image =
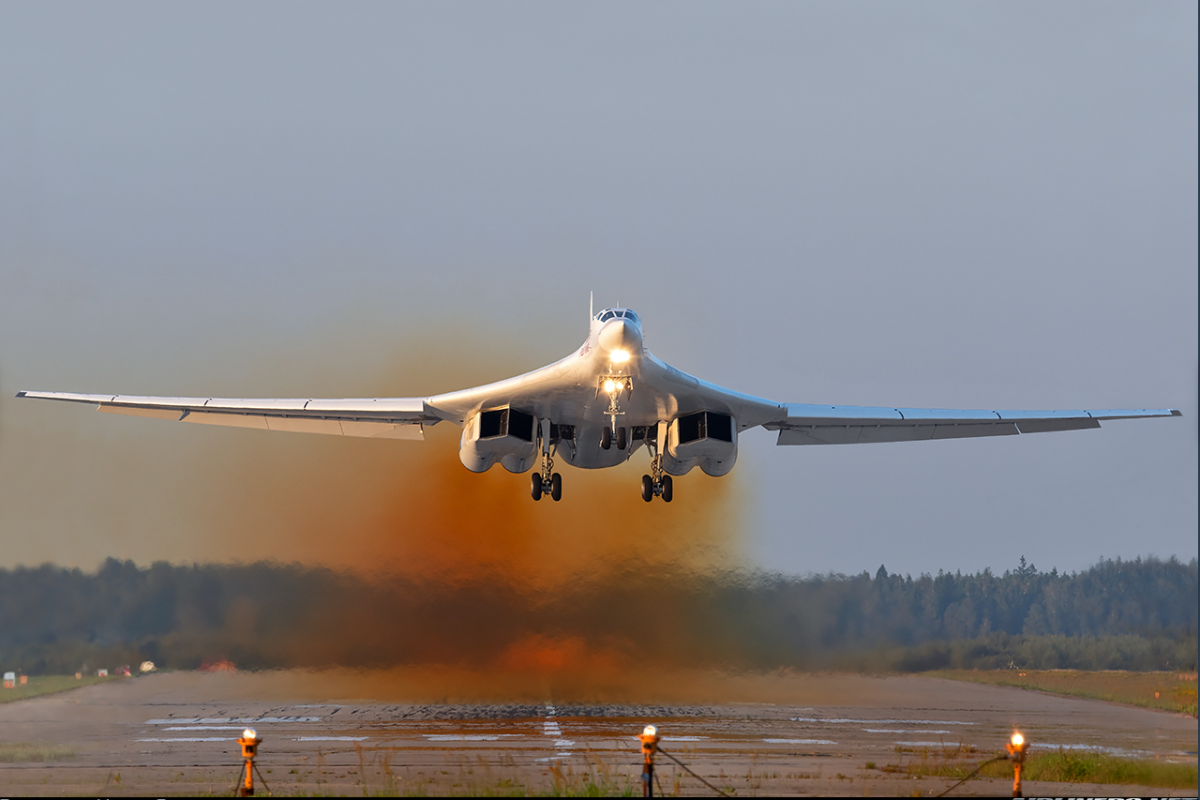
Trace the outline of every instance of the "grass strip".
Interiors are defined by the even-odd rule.
[[[117,679],[117,676],[98,677],[94,676],[83,676],[77,680],[74,676],[51,676],[31,677],[26,685],[18,685],[10,689],[0,688],[0,703],[16,701],[66,691],[73,689],[105,682]]]
[[[1022,688],[1062,695],[1096,699],[1197,716],[1197,673],[1059,670],[1007,670],[943,670],[921,673],[932,677]]]
[[[1196,765],[1167,762],[1156,759],[1134,759],[1098,753],[1058,752],[1029,754],[1025,762],[1022,780],[1068,783],[1088,783],[1118,785],[1133,785],[1177,789],[1193,789],[1197,786],[1198,774]],[[949,778],[959,780],[964,779],[979,767],[980,761],[968,763],[952,758],[941,758],[935,750],[932,759],[927,753],[907,763],[883,765],[879,771],[887,773]],[[1005,760],[984,766],[978,777],[1012,779],[1014,766]]]

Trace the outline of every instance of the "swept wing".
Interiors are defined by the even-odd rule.
[[[299,399],[249,399],[158,397],[23,391],[16,396],[96,405],[101,412],[166,419],[204,424],[373,438],[408,439],[423,439],[423,427],[441,421],[427,406],[423,398]]]
[[[1064,410],[1050,411],[922,409],[910,408],[783,404],[787,414],[763,425],[766,429],[779,431],[778,445],[796,445],[875,443],[965,438],[1099,428],[1102,420],[1181,416],[1180,411],[1173,409]]]

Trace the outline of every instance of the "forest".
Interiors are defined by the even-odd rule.
[[[1197,560],[1103,560],[1079,573],[1042,572],[1024,559],[1003,573],[897,575],[880,566],[875,574],[796,576],[761,573],[623,575],[600,582],[577,576],[551,592],[485,579],[448,585],[271,563],[243,565],[149,565],[109,559],[93,573],[51,566],[0,570],[0,667],[36,674],[59,674],[151,660],[166,668],[193,668],[223,659],[247,668],[460,664],[484,667],[507,659],[530,642],[553,645],[577,658],[655,658],[668,665],[721,669],[828,668],[888,671],[975,668],[1197,670]]]

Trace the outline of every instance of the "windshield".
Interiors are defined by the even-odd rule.
[[[640,320],[635,312],[629,309],[605,309],[598,317],[599,322],[606,322],[615,318],[623,318],[630,319],[640,324]]]

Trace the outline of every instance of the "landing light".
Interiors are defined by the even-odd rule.
[[[614,350],[610,355],[610,360],[614,363],[623,363],[629,361],[630,357],[630,352],[623,350]]]
[[[603,388],[606,393],[612,394],[616,392],[620,385],[617,381],[609,379],[604,382]]]
[[[247,740],[253,740],[257,738],[255,729],[248,728],[243,731],[243,738]]]
[[[1024,743],[1024,739],[1023,735],[1019,732],[1013,732],[1011,739],[1012,746],[1015,748],[1021,748]]]

